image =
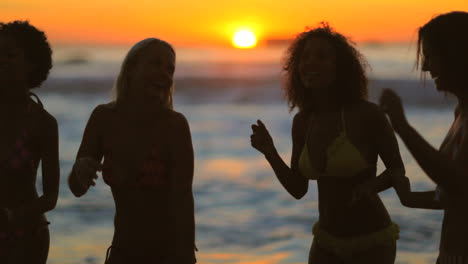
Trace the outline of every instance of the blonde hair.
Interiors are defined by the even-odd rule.
[[[131,89],[129,84],[130,70],[135,64],[141,55],[147,48],[153,44],[159,44],[168,47],[175,57],[175,52],[172,46],[168,42],[155,38],[146,38],[136,43],[129,51],[123,61],[120,71],[113,88],[113,97],[117,105],[122,105],[127,99],[129,93],[128,90]],[[174,84],[167,90],[163,91],[163,95],[160,101],[161,105],[166,108],[173,109],[173,100],[172,96],[174,88]]]

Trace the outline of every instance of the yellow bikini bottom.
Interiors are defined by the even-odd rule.
[[[373,247],[384,243],[393,242],[399,238],[399,226],[394,223],[383,229],[378,231],[350,238],[340,238],[332,235],[320,228],[319,221],[313,227],[314,242],[341,257],[347,259],[351,257],[355,253],[369,249]]]

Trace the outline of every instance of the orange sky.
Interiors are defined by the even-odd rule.
[[[27,19],[46,32],[53,43],[93,43],[128,44],[149,36],[157,36],[177,45],[215,45],[222,44],[229,45],[231,36],[238,27],[251,27],[259,36],[260,40],[272,38],[289,38],[301,31],[308,25],[314,25],[323,20],[329,21],[334,28],[357,41],[383,41],[402,42],[414,40],[416,28],[430,19],[435,14],[455,10],[468,10],[468,0],[293,0],[121,0],[86,0],[74,1],[52,0],[0,0],[0,12],[2,20]]]

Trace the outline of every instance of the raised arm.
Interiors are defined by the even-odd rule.
[[[86,193],[90,186],[95,185],[94,180],[97,178],[96,171],[100,169],[100,163],[103,155],[102,150],[99,126],[100,122],[103,122],[101,113],[102,109],[98,106],[94,110],[91,115],[86,126],[76,160],[68,179],[68,182],[70,189],[75,196],[80,197]]]
[[[191,263],[195,258],[194,252],[195,246],[195,222],[194,201],[192,188],[194,169],[194,154],[189,126],[185,117],[181,114],[177,114],[173,119],[170,133],[171,143],[170,157],[171,179],[171,205],[172,217],[175,227],[175,236],[174,253],[178,259],[173,263]]]
[[[59,168],[58,145],[58,131],[57,120],[48,114],[44,120],[44,125],[40,132],[40,138],[39,142],[42,171],[42,181],[43,195],[14,210],[14,218],[22,219],[27,221],[28,217],[39,215],[55,208],[58,198],[60,174]]]
[[[446,192],[453,194],[463,194],[468,184],[468,169],[463,163],[451,159],[433,147],[409,124],[404,114],[404,111],[400,99],[392,90],[386,89],[381,98],[381,106],[385,109],[391,120],[394,128],[401,138],[419,165],[423,170],[434,182],[442,187]],[[467,153],[466,148],[468,144],[463,144],[463,152]]]
[[[304,121],[304,117],[300,114],[296,114],[293,121],[292,130],[292,136],[293,146],[291,160],[291,168],[289,168],[279,155],[273,143],[273,141],[268,131],[265,126],[260,120],[252,126],[253,133],[251,137],[251,145],[265,155],[265,157],[273,169],[276,176],[285,189],[294,197],[297,199],[301,199],[308,191],[308,179],[301,176],[298,167],[298,163],[301,151],[305,141],[306,122]]]

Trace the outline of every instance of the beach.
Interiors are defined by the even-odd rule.
[[[264,157],[250,146],[251,124],[260,118],[270,131],[281,156],[289,163],[291,152],[291,123],[295,112],[289,112],[281,88],[281,60],[284,47],[265,48],[260,55],[232,53],[225,56],[215,50],[210,53],[188,49],[178,49],[175,88],[175,109],[186,116],[190,125],[195,153],[194,193],[196,210],[198,262],[205,264],[297,264],[306,262],[312,237],[312,225],[318,218],[316,182],[310,181],[308,194],[299,201],[290,196],[280,185]],[[87,120],[95,106],[112,100],[112,85],[127,48],[117,47],[103,52],[101,48],[66,47],[55,51],[55,66],[50,78],[41,88],[36,90],[48,111],[59,121],[61,180],[59,200],[56,208],[47,214],[50,223],[51,243],[48,264],[103,263],[106,250],[112,241],[114,206],[110,188],[99,177],[97,185],[81,198],[75,198],[67,187],[67,177],[75,158]],[[383,87],[391,87],[402,95],[410,123],[434,146],[439,146],[453,119],[454,99],[436,91],[431,80],[421,81],[417,72],[412,71],[414,54],[408,46],[383,46],[362,48],[372,67],[370,73],[369,100],[376,102]],[[397,264],[434,264],[438,251],[442,211],[403,208],[392,188],[380,194],[394,222],[400,225],[400,237],[398,241]],[[401,153],[414,190],[432,190],[435,186],[423,173],[400,141]],[[86,61],[67,61],[67,55],[76,51],[86,50]],[[383,171],[383,164],[379,160],[378,171]]]

